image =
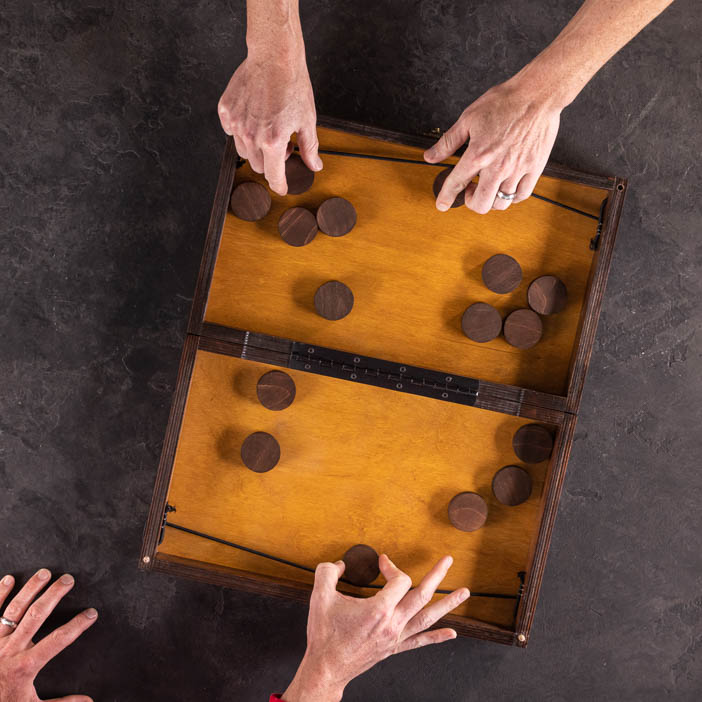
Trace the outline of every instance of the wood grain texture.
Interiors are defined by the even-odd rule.
[[[435,209],[430,187],[436,174],[433,166],[364,161],[361,169],[356,161],[342,156],[324,155],[325,167],[306,194],[281,198],[274,194],[271,215],[261,222],[249,223],[226,217],[206,317],[208,322],[345,349],[353,338],[358,353],[552,393],[565,395],[568,372],[593,255],[588,245],[596,230],[596,222],[535,199],[482,217],[462,207],[443,214]],[[482,265],[493,253],[504,252],[521,261],[526,281],[550,271],[569,281],[569,302],[565,312],[546,321],[543,341],[526,352],[513,349],[501,337],[481,346],[465,338],[460,327],[461,314],[471,302],[484,301],[497,307],[503,314],[526,305],[526,283],[504,296],[486,290],[482,280]],[[310,245],[294,250],[284,246],[271,223],[290,205],[312,208],[334,194],[348,198],[356,207],[359,222],[350,234],[337,240],[318,236]],[[315,314],[311,301],[317,287],[329,279],[341,279],[353,290],[358,310],[336,325],[328,325]],[[580,185],[542,177],[536,190],[596,214],[606,192]],[[418,150],[321,130],[321,146],[417,158]],[[388,315],[390,301],[405,312],[400,316]],[[244,166],[238,178],[261,179]],[[378,183],[383,183],[383,199],[378,199]],[[383,208],[385,202],[393,203],[391,210]]]
[[[387,552],[399,567],[406,568],[416,583],[439,557],[448,553],[456,559],[444,586],[451,589],[466,585],[473,590],[514,594],[518,588],[517,573],[525,568],[537,522],[545,464],[535,467],[533,496],[517,511],[498,503],[492,495],[491,482],[496,469],[513,461],[511,436],[529,420],[290,370],[297,389],[296,401],[286,412],[272,413],[261,406],[256,397],[256,382],[271,367],[199,350],[167,500],[177,508],[173,520],[188,527],[314,567],[320,561],[338,559],[352,543],[367,543],[380,552]],[[184,533],[167,530],[160,552],[310,584],[311,574]],[[236,456],[243,438],[256,430],[273,434],[281,445],[281,460],[271,473],[256,474],[246,469]],[[445,510],[452,497],[462,491],[478,492],[489,504],[489,516],[484,528],[470,535],[452,528]],[[473,598],[459,610],[460,614],[506,627],[513,622],[514,601]],[[237,412],[213,412],[212,407],[237,407]]]

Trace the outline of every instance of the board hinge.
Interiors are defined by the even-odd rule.
[[[479,393],[479,381],[475,379],[452,375],[431,370],[302,343],[294,342],[290,353],[289,368],[398,391],[471,406],[475,404]]]
[[[157,544],[159,547],[163,541],[165,533],[165,529],[167,522],[167,515],[172,512],[176,512],[176,508],[167,503],[164,509],[164,511]]]
[[[600,207],[600,211],[599,215],[597,228],[595,236],[590,240],[590,249],[594,251],[598,249],[599,247],[604,220],[605,209],[609,198],[605,198],[602,202]]]

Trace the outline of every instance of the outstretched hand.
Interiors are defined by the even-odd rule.
[[[36,633],[60,601],[73,588],[74,580],[71,575],[65,574],[55,582],[40,596],[41,591],[48,585],[52,574],[47,570],[42,568],[31,578],[9,603],[2,615],[7,622],[16,623],[16,628],[7,623],[0,624],[0,702],[40,702],[34,686],[34,680],[42,668],[52,659],[72,643],[87,629],[95,623],[98,614],[95,609],[87,609],[34,645],[32,640]],[[5,602],[14,585],[14,577],[7,575],[0,582],[0,607]],[[83,695],[71,695],[46,702],[92,702],[91,698]]]
[[[349,597],[337,591],[336,586],[345,569],[343,561],[320,564],[316,570],[307,628],[307,650],[295,678],[282,698],[287,702],[334,702],[341,699],[345,686],[353,679],[390,655],[455,638],[456,632],[449,628],[426,630],[469,597],[468,588],[461,588],[433,603],[431,599],[453,562],[450,556],[443,557],[413,590],[410,577],[394,565],[385,554],[379,558],[380,570],[388,583],[374,596],[367,598]]]
[[[467,187],[465,201],[467,207],[482,215],[493,209],[505,210],[511,202],[497,197],[498,190],[507,195],[515,194],[514,203],[528,199],[548,160],[558,132],[561,110],[551,105],[549,100],[537,96],[522,85],[509,81],[489,90],[467,108],[452,127],[444,133],[436,144],[425,152],[425,160],[435,164],[452,155],[469,139],[468,147],[445,181],[436,201],[437,209],[447,211],[457,195]],[[472,182],[474,176],[480,176],[477,184]]]

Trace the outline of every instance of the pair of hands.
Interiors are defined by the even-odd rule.
[[[97,620],[97,611],[91,608],[86,610],[49,634],[35,645],[32,640],[42,625],[60,601],[74,586],[74,578],[68,574],[63,575],[40,594],[50,582],[51,574],[47,569],[40,569],[9,602],[2,615],[5,619],[17,623],[16,628],[0,623],[0,702],[40,702],[33,682],[41,669],[52,659],[72,643]],[[0,582],[0,608],[4,604],[13,589],[15,582],[13,576],[7,575]],[[71,695],[66,697],[56,698],[46,702],[92,702],[91,698],[83,695]]]
[[[341,699],[345,687],[350,681],[390,655],[455,638],[456,632],[449,628],[425,631],[468,598],[470,594],[467,588],[461,588],[432,603],[432,598],[453,562],[450,556],[441,558],[413,590],[410,577],[394,565],[387,555],[380,555],[379,566],[387,584],[374,596],[367,598],[350,597],[337,591],[336,586],[345,569],[343,561],[318,564],[310,605],[307,629],[307,650],[293,681],[283,695],[285,702],[335,702]]]
[[[452,155],[469,139],[468,147],[443,185],[436,202],[438,210],[447,211],[460,191],[466,189],[466,207],[483,215],[492,209],[505,210],[511,202],[497,197],[498,189],[505,194],[516,194],[513,202],[519,202],[529,197],[546,164],[558,132],[561,110],[546,97],[534,94],[520,74],[512,79],[491,89],[468,107],[453,126],[423,155],[428,163],[438,163]],[[253,170],[264,174],[272,190],[280,195],[286,195],[285,161],[292,151],[291,135],[296,132],[302,160],[312,171],[322,170],[322,163],[318,151],[314,97],[303,52],[296,59],[281,61],[268,57],[264,60],[251,53],[237,69],[219,102],[218,111],[224,132],[233,136],[238,154],[249,161]]]

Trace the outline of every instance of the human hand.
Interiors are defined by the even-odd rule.
[[[351,680],[390,655],[455,638],[456,633],[452,628],[424,631],[464,601],[470,594],[467,588],[462,588],[430,604],[431,599],[453,562],[450,556],[442,557],[414,590],[410,577],[395,566],[386,555],[380,555],[379,567],[387,583],[374,597],[356,598],[339,593],[336,586],[345,569],[343,561],[317,565],[308,621],[306,653],[293,681],[282,697],[287,702],[334,702],[341,699],[345,687]]]
[[[437,143],[425,152],[424,157],[430,163],[437,163],[450,156],[470,138],[468,147],[445,181],[436,201],[438,210],[446,211],[460,192],[466,187],[465,205],[479,214],[485,214],[492,209],[505,210],[511,202],[497,197],[498,188],[504,194],[516,193],[513,203],[523,201],[530,196],[547,162],[558,132],[561,109],[547,97],[529,91],[529,85],[521,83],[522,78],[518,77],[489,90],[465,110],[455,124],[443,134]],[[471,182],[477,174],[479,179],[477,184]]]
[[[52,659],[72,643],[87,629],[95,623],[97,616],[95,608],[86,610],[36,643],[31,642],[34,636],[62,598],[71,590],[74,584],[73,577],[66,574],[53,583],[43,595],[34,600],[50,581],[51,573],[45,569],[41,569],[31,578],[10,602],[2,616],[9,621],[17,623],[16,629],[6,624],[0,624],[0,702],[40,702],[34,686],[34,680],[41,669]],[[0,582],[0,607],[5,602],[14,585],[14,577],[7,575]],[[71,695],[57,698],[46,702],[92,702],[91,698],[83,695]]]
[[[312,171],[322,170],[322,162],[318,154],[318,141],[316,129],[316,112],[313,93],[303,51],[302,55],[289,61],[264,60],[251,55],[237,68],[219,102],[218,111],[224,132],[233,136],[238,154],[248,160],[253,170],[258,173],[264,173],[271,189],[279,195],[288,194],[284,163],[293,150],[290,136],[296,132],[301,158]]]

